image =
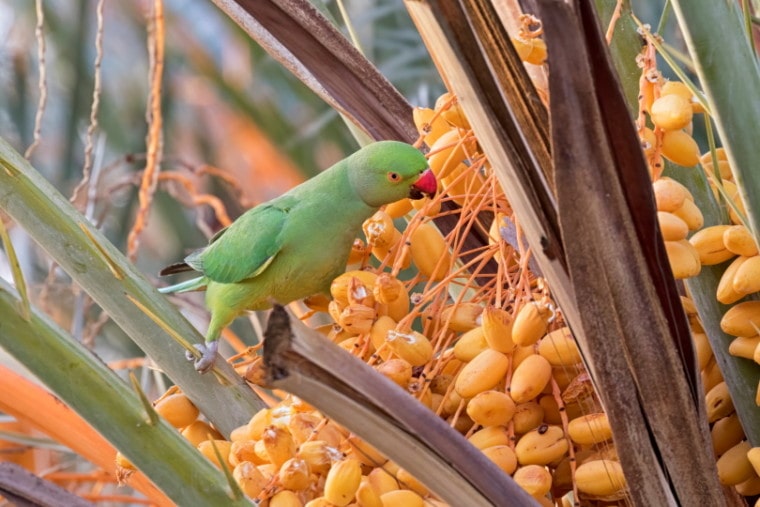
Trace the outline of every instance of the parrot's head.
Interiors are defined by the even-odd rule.
[[[396,141],[379,141],[363,148],[347,159],[350,183],[363,201],[374,208],[406,198],[420,199],[424,196],[434,196],[437,189],[437,181],[432,171],[428,168],[427,159],[419,150],[408,144]]]

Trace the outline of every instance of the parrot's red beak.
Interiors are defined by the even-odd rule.
[[[432,197],[436,194],[437,188],[437,181],[435,175],[430,169],[426,169],[419,177],[417,181],[410,187],[409,197],[412,199],[420,199],[424,196]]]

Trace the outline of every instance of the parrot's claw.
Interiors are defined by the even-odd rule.
[[[196,358],[196,356],[190,352],[186,352],[186,358],[190,361],[194,361],[194,368],[201,373],[205,373],[213,367],[217,354],[219,345],[217,340],[216,340],[202,344],[194,344],[194,346],[201,354],[201,358]]]

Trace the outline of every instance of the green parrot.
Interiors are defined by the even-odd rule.
[[[367,146],[277,198],[248,210],[230,225],[212,237],[208,246],[192,253],[180,263],[166,267],[160,272],[161,276],[192,270],[199,272],[202,276],[158,290],[164,293],[175,293],[206,289],[205,301],[211,317],[204,344],[195,345],[202,355],[195,362],[195,369],[203,373],[212,367],[217,354],[219,336],[224,328],[246,311],[268,309],[275,303],[284,304],[319,293],[328,293],[333,279],[344,272],[353,242],[361,229],[362,223],[384,205],[407,197],[415,199],[435,195],[437,183],[424,155],[410,144],[394,141],[380,141]]]

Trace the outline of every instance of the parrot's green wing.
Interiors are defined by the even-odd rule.
[[[284,203],[270,203],[253,208],[241,216],[230,226],[217,233],[206,248],[190,254],[185,260],[188,265],[205,275],[208,279],[221,283],[234,283],[257,276],[271,263],[279,252],[283,241],[282,231],[291,208]]]

